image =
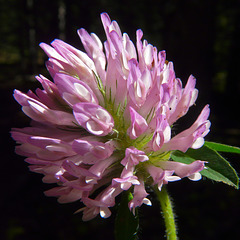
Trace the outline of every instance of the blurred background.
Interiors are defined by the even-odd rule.
[[[1,126],[1,192],[0,205],[2,209],[0,215],[0,239],[12,240],[49,239],[67,240],[84,239],[113,239],[114,211],[112,217],[106,220],[98,218],[90,222],[84,223],[81,219],[81,214],[73,215],[74,211],[78,209],[80,203],[65,204],[58,204],[55,198],[44,197],[43,191],[53,187],[42,183],[40,175],[29,172],[23,157],[17,156],[14,152],[15,143],[11,138],[9,132],[12,127],[24,127],[29,125],[29,119],[22,114],[20,106],[13,100],[12,93],[15,88],[25,92],[29,89],[40,87],[35,79],[35,75],[42,74],[50,78],[45,68],[44,63],[47,58],[39,46],[40,42],[50,43],[54,38],[59,38],[82,50],[82,46],[76,31],[83,26],[88,32],[95,32],[101,40],[106,41],[100,19],[100,13],[106,11],[113,20],[117,20],[123,32],[127,32],[135,43],[135,33],[138,28],[143,29],[145,39],[160,50],[166,50],[168,60],[173,61],[176,74],[185,84],[189,75],[193,74],[197,79],[197,87],[200,91],[196,106],[191,109],[187,117],[178,123],[178,127],[188,126],[193,122],[205,104],[210,103],[212,128],[206,139],[240,147],[240,119],[239,110],[240,98],[239,61],[240,49],[240,2],[236,0],[146,0],[30,0],[0,0],[0,70]],[[198,182],[193,182],[186,180],[168,185],[170,193],[174,200],[180,239],[191,240],[237,239],[240,234],[239,225],[240,205],[240,192],[226,185],[204,179]],[[156,201],[152,199],[154,207],[144,207],[140,209],[141,234],[139,239],[163,239],[164,229],[160,214],[160,210]],[[224,155],[240,173],[240,167],[239,155]]]

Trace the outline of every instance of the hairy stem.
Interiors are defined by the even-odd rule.
[[[165,186],[163,186],[160,192],[157,187],[155,190],[155,191],[161,206],[163,218],[164,218],[166,230],[166,234],[167,240],[175,240],[179,239],[177,237],[176,228],[173,210],[172,208],[172,204],[169,196]]]

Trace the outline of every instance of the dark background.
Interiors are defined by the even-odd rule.
[[[127,32],[135,43],[135,31],[140,27],[144,32],[144,38],[161,50],[166,50],[168,60],[174,62],[176,74],[185,84],[189,75],[193,74],[197,79],[197,87],[199,91],[199,96],[196,107],[192,107],[188,116],[178,123],[179,127],[191,124],[197,116],[204,105],[210,103],[211,113],[210,119],[212,123],[211,131],[207,137],[208,141],[216,141],[240,147],[239,107],[240,83],[239,79],[240,6],[239,1],[229,0],[183,0],[179,1],[169,0],[111,0],[64,0],[60,1],[52,0],[0,0],[0,74],[1,122],[1,174],[0,221],[0,239],[12,240],[51,239],[67,240],[84,239],[113,239],[114,213],[112,217],[106,220],[98,218],[92,221],[85,223],[81,221],[81,214],[72,215],[79,206],[79,202],[63,205],[57,203],[55,198],[44,197],[43,191],[51,187],[41,182],[41,175],[29,172],[23,157],[17,156],[14,152],[15,143],[11,138],[9,132],[12,127],[21,127],[28,126],[29,121],[21,112],[21,107],[13,100],[12,93],[15,88],[25,91],[39,87],[38,83],[34,80],[34,76],[40,73],[48,77],[44,64],[46,57],[38,45],[41,42],[49,43],[56,38],[60,38],[78,48],[82,49],[76,30],[82,27],[90,32],[94,32],[105,42],[104,32],[100,20],[100,12],[107,11],[112,19],[117,20],[123,32]],[[180,239],[191,240],[238,239],[240,235],[239,225],[240,207],[240,193],[231,187],[204,179],[198,182],[193,182],[185,180],[167,185],[174,200]],[[144,207],[140,209],[141,223],[141,234],[140,239],[163,239],[164,229],[160,215],[160,210],[156,201],[152,199],[154,207]],[[238,155],[225,156],[240,173],[240,165]]]

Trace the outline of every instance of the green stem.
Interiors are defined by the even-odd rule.
[[[163,186],[160,192],[157,187],[155,190],[156,194],[160,203],[162,209],[162,213],[165,223],[166,230],[166,234],[167,240],[177,240],[176,226],[175,224],[174,215],[172,207],[172,204],[169,196],[165,186]]]

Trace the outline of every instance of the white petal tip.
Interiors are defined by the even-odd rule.
[[[100,216],[103,218],[108,218],[111,214],[110,210],[106,207],[107,208],[101,208],[100,211]]]
[[[166,176],[166,178],[165,179],[170,182],[177,181],[181,180],[182,179],[178,176]]]
[[[193,174],[187,177],[189,178],[189,179],[193,181],[199,181],[202,177],[202,175],[198,172]]]
[[[144,198],[143,201],[143,203],[149,206],[152,206],[152,204],[150,200],[146,198]]]

